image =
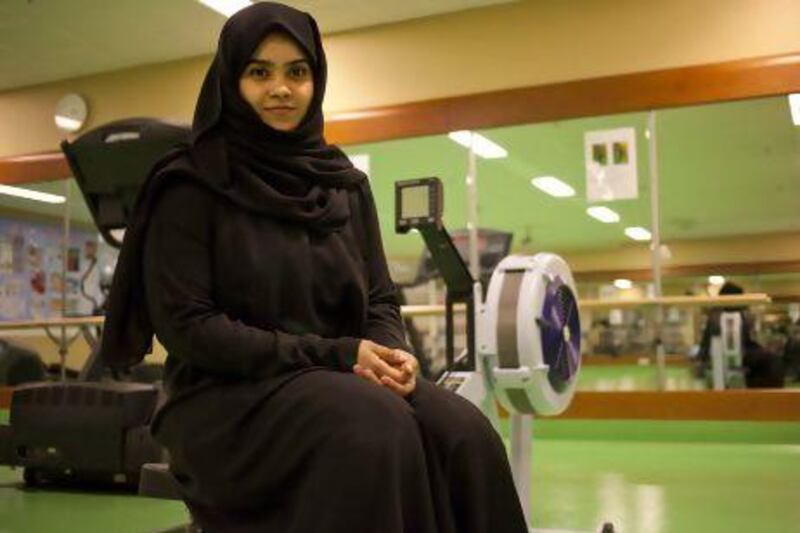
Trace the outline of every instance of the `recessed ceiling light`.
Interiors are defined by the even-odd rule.
[[[620,221],[620,215],[616,212],[604,206],[594,206],[587,208],[586,212],[590,216],[604,223],[615,223]]]
[[[240,10],[251,5],[253,3],[249,0],[198,0],[198,2],[215,11],[227,17],[231,16]]]
[[[628,279],[616,279],[613,283],[616,288],[623,290],[632,289],[633,285],[632,281]]]
[[[4,185],[0,185],[0,194],[3,194],[20,198],[37,201],[54,204],[64,203],[66,199],[64,196],[55,195],[38,191],[23,188]]]
[[[449,138],[459,144],[467,148],[472,148],[477,156],[487,159],[491,159],[504,158],[508,156],[508,152],[504,148],[478,133],[467,130],[460,130],[448,134]]]
[[[575,196],[575,189],[561,180],[552,176],[542,176],[542,177],[531,178],[531,184],[549,195],[560,198]]]
[[[624,231],[626,236],[634,240],[639,241],[649,241],[651,238],[651,233],[645,228],[636,226],[638,227],[627,227]]]
[[[708,277],[708,282],[712,285],[723,285],[726,281],[724,276],[718,275],[712,275]]]

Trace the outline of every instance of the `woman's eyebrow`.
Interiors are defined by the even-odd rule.
[[[275,66],[275,63],[273,61],[265,60],[257,58],[251,58],[249,62],[248,61],[248,66],[252,64],[257,64],[267,66]],[[299,64],[309,64],[308,60],[301,58],[302,59],[293,60],[286,63],[286,64],[291,66]]]

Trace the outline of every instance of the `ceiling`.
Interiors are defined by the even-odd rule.
[[[615,248],[631,242],[623,233],[624,226],[640,225],[650,228],[650,203],[647,141],[644,135],[647,118],[645,112],[482,130],[483,134],[506,148],[510,155],[505,159],[479,161],[480,226],[513,231],[516,248],[527,251],[546,250],[557,252]],[[657,113],[658,156],[662,234],[665,241],[800,230],[800,127],[792,126],[785,96],[663,110]],[[422,239],[414,234],[400,236],[394,233],[393,183],[398,180],[434,176],[442,178],[445,189],[445,222],[451,230],[465,226],[466,199],[464,181],[467,159],[466,150],[443,135],[344,147],[349,154],[369,153],[371,182],[378,207],[387,254],[398,256],[416,255],[422,248]],[[605,203],[623,217],[618,224],[603,224],[586,215],[583,138],[586,131],[634,126],[637,136],[639,198]],[[543,174],[554,175],[573,186],[577,194],[573,198],[555,199],[530,186],[530,178]],[[64,208],[0,196],[0,217],[10,216],[4,209],[25,210],[58,217]],[[74,222],[90,225],[92,221],[74,184],[70,193],[75,201],[71,208]],[[64,182],[34,184],[30,188],[63,194]]]
[[[192,0],[1,0],[0,6],[0,91],[25,86],[140,65],[161,62],[212,53],[225,17]],[[505,3],[512,0],[289,0],[285,3],[314,14],[323,33],[331,33]]]

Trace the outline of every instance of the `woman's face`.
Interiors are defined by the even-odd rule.
[[[304,118],[313,96],[313,73],[309,63],[302,51],[290,37],[281,33],[272,33],[261,42],[244,70],[239,82],[240,94],[251,106],[264,123],[277,130],[290,131],[297,127]]]

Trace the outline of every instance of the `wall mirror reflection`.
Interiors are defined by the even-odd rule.
[[[118,252],[101,238],[75,180],[71,179],[31,183],[5,188],[0,196],[0,320],[7,322],[32,322],[70,317],[84,317],[102,314]],[[84,338],[78,328],[53,328],[47,336],[38,329],[21,328],[4,332],[3,339],[15,345],[36,352],[53,373],[76,375],[91,351],[90,340]],[[68,351],[60,355],[58,346],[64,342]]]
[[[512,253],[556,252],[566,258],[573,268],[582,300],[606,302],[602,308],[582,310],[584,367],[578,387],[587,390],[700,390],[713,388],[706,335],[707,322],[719,319],[719,310],[700,305],[663,306],[660,323],[652,306],[613,306],[608,302],[646,299],[655,296],[652,267],[653,196],[651,190],[653,167],[658,172],[659,246],[664,296],[716,296],[726,281],[747,293],[767,294],[771,300],[735,308],[747,314],[752,336],[743,372],[761,375],[749,381],[751,387],[797,386],[792,337],[793,323],[788,311],[798,298],[796,264],[783,260],[783,250],[797,242],[800,225],[795,202],[800,192],[800,128],[794,125],[786,96],[658,110],[653,132],[649,113],[631,113],[475,131],[488,141],[488,155],[477,157],[478,227],[512,233]],[[421,278],[423,243],[419,236],[393,234],[392,184],[397,180],[437,175],[446,184],[445,221],[450,228],[466,228],[468,215],[468,152],[451,134],[349,146],[345,151],[369,172],[380,211],[384,242],[395,276],[410,304],[442,303],[442,285]],[[441,367],[443,319],[426,317],[412,321],[432,359],[433,368]],[[659,377],[655,357],[656,338],[661,340],[666,362],[665,375]],[[652,135],[657,138],[655,161],[649,145]],[[779,335],[772,324],[786,325]],[[727,386],[746,387],[745,381]]]
[[[654,297],[652,255],[653,206],[658,205],[663,296],[716,295],[726,279],[748,293],[767,294],[772,302],[745,306],[747,323],[769,375],[751,386],[797,386],[795,302],[800,298],[797,265],[782,260],[781,250],[797,241],[800,225],[795,206],[798,190],[800,131],[792,122],[787,98],[773,97],[659,110],[653,115],[641,112],[476,130],[487,146],[476,150],[478,227],[510,236],[510,252],[528,254],[549,250],[565,257],[574,271],[581,301],[602,302],[601,307],[582,309],[584,367],[578,386],[579,390],[702,390],[714,388],[709,366],[709,347],[702,344],[708,321],[718,320],[718,313],[699,305],[663,306],[660,322],[653,306],[631,306],[630,301]],[[0,195],[0,283],[3,293],[0,317],[4,321],[91,315],[103,305],[102,286],[117,254],[99,237],[81,193],[72,179],[22,185],[24,197]],[[446,188],[445,221],[458,239],[465,236],[469,210],[469,151],[456,133],[344,146],[354,163],[369,174],[379,210],[384,242],[392,271],[408,304],[441,304],[444,288],[425,271],[424,245],[418,234],[398,235],[393,230],[393,183],[400,179],[439,176]],[[435,316],[407,319],[418,346],[428,354],[427,364],[432,375],[443,368],[444,319]],[[664,353],[664,369],[660,371],[655,356],[658,338]],[[659,175],[657,199],[651,193],[653,167]],[[487,232],[478,245],[493,246]],[[53,358],[53,346],[39,346]],[[654,132],[656,143],[655,160],[650,142]],[[67,231],[70,245],[61,246]],[[615,309],[613,301],[628,302]]]

